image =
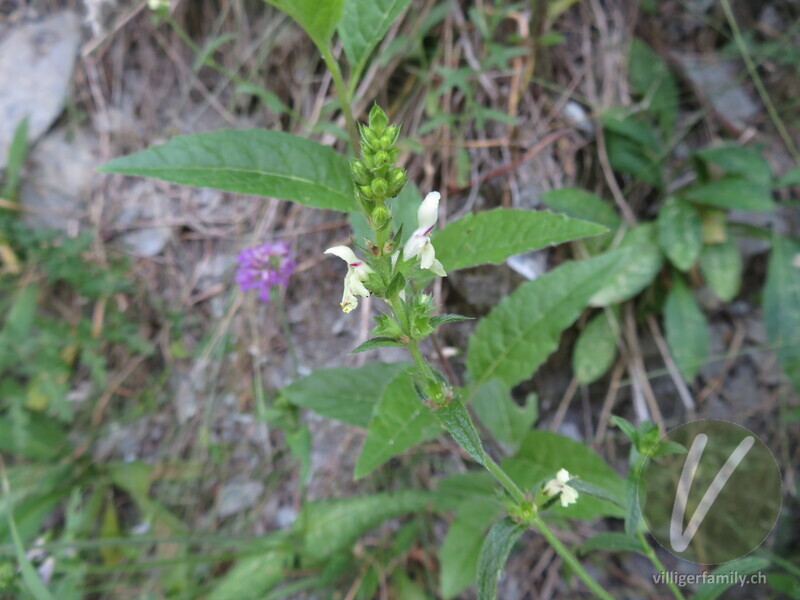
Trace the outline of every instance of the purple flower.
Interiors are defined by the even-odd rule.
[[[296,264],[291,255],[289,244],[283,241],[275,241],[242,250],[237,259],[240,265],[236,273],[236,282],[241,286],[242,290],[259,289],[259,299],[265,302],[269,300],[270,288],[277,285],[287,285],[289,277],[295,272]]]

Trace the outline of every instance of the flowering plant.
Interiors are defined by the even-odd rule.
[[[379,26],[343,15],[341,1],[319,3],[302,0],[275,0],[275,4],[299,22],[317,45],[336,86],[350,143],[349,154],[284,132],[263,130],[223,131],[176,137],[162,146],[104,164],[103,171],[134,175],[156,176],[169,181],[284,199],[313,207],[340,211],[366,222],[367,230],[348,245],[337,245],[324,252],[346,262],[340,307],[346,314],[358,309],[359,298],[374,297],[383,300],[385,311],[377,315],[372,337],[352,352],[363,352],[382,346],[405,347],[413,363],[373,364],[316,371],[281,390],[281,403],[306,408],[368,430],[354,475],[363,478],[396,456],[446,430],[472,460],[494,479],[488,490],[478,468],[462,475],[481,488],[480,501],[491,506],[469,531],[476,552],[469,557],[471,568],[461,569],[460,556],[446,551],[456,543],[446,539],[442,551],[442,594],[451,598],[475,579],[481,599],[495,598],[498,574],[516,541],[529,527],[539,532],[597,598],[611,598],[552,530],[546,519],[548,512],[581,519],[604,515],[625,518],[627,535],[647,549],[630,485],[588,448],[565,437],[532,427],[536,419],[535,399],[520,408],[510,390],[529,377],[557,347],[560,333],[573,324],[587,306],[606,306],[613,301],[614,281],[635,258],[636,247],[620,246],[579,262],[569,262],[519,286],[478,322],[466,346],[463,383],[452,374],[446,361],[440,357],[441,370],[427,358],[426,343],[437,328],[466,317],[440,313],[432,295],[424,290],[433,278],[478,265],[500,263],[512,256],[554,244],[607,232],[602,225],[549,212],[500,208],[466,216],[444,225],[440,192],[430,191],[423,198],[398,162],[400,130],[376,104],[369,113],[368,123],[359,127],[351,113],[352,91],[367,58],[393,19],[389,10]],[[448,498],[445,485],[438,494],[381,494],[328,504],[309,502],[292,533],[302,539],[302,560],[293,554],[285,563],[318,566],[332,552],[351,547],[357,534],[391,516],[436,505],[438,510],[474,511],[474,506]],[[269,299],[270,288],[285,284],[294,267],[286,245],[274,242],[241,252],[236,280],[245,288],[258,289],[261,300]],[[327,535],[345,505],[359,515],[360,527],[339,536]],[[337,26],[350,66],[351,83],[346,83],[330,43]],[[487,451],[472,417],[474,412],[495,442]],[[412,224],[401,219],[401,210],[410,207],[417,217]]]

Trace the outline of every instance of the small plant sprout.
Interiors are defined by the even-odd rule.
[[[286,286],[290,276],[295,272],[296,264],[291,255],[289,244],[283,241],[269,242],[253,247],[244,249],[237,257],[239,264],[236,274],[236,281],[244,292],[253,288],[259,290],[259,299],[265,302],[269,301],[271,287],[281,285]]]
[[[555,478],[551,479],[544,485],[543,492],[545,496],[552,497],[558,496],[562,507],[566,507],[576,502],[579,495],[575,489],[567,484],[573,477],[566,469],[562,468],[557,473]]]
[[[353,251],[347,246],[340,245],[327,249],[324,254],[331,254],[336,256],[348,263],[348,270],[344,280],[344,290],[341,305],[343,312],[348,313],[357,307],[358,300],[356,296],[369,297],[370,291],[365,287],[364,283],[372,272],[371,267],[357,257]]]

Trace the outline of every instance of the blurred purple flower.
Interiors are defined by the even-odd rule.
[[[283,241],[275,241],[242,250],[237,259],[240,265],[236,273],[236,282],[240,285],[242,290],[259,289],[259,298],[263,301],[268,301],[270,288],[277,285],[287,285],[289,277],[295,272],[296,264],[291,255],[289,244]]]

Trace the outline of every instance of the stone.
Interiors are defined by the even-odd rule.
[[[261,482],[255,481],[245,481],[243,482],[230,482],[223,485],[220,490],[218,500],[218,513],[220,518],[226,518],[243,511],[251,507],[258,501],[264,490],[264,486]]]
[[[68,232],[77,232],[81,218],[85,215],[93,170],[97,163],[93,150],[93,141],[89,134],[81,130],[73,132],[65,127],[54,131],[40,141],[31,154],[28,163],[29,167],[20,189],[20,202],[23,208],[23,220],[27,225],[37,228],[59,229]]]
[[[0,168],[5,168],[8,156],[8,149],[18,124],[28,116],[28,141],[34,141],[47,131],[63,109],[80,40],[80,18],[72,12],[64,11],[41,20],[24,23],[5,35],[0,35],[0,135]]]

